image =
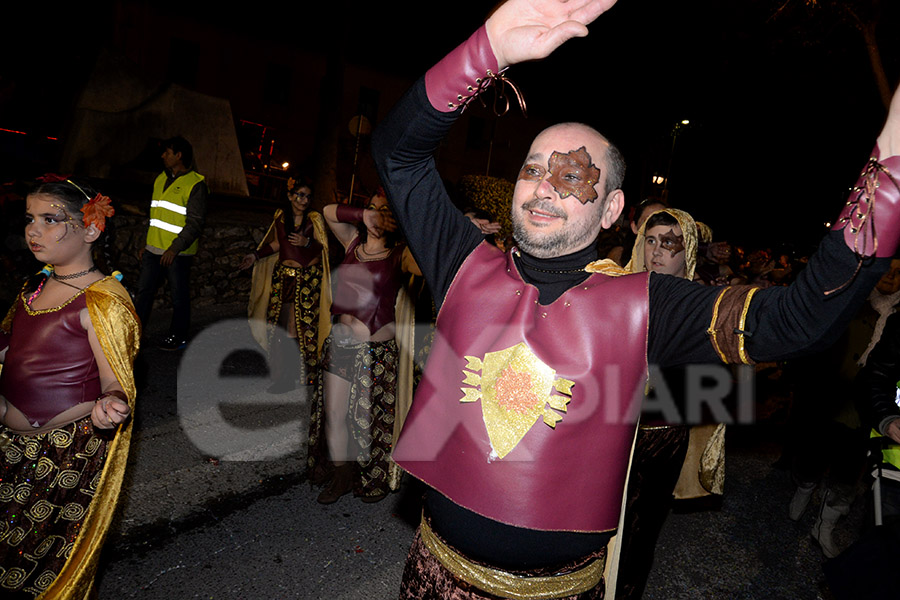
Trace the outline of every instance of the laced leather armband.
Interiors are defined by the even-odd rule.
[[[746,285],[742,286],[730,286],[723,289],[716,300],[710,325],[707,333],[717,354],[725,364],[756,364],[745,352],[745,338],[750,335],[745,329],[745,323],[751,299],[760,288],[753,286]]]

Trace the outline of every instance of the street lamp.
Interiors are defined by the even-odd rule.
[[[671,134],[672,138],[672,144],[666,174],[663,183],[663,194],[666,194],[671,170],[672,162],[674,155],[676,141],[678,136],[681,131],[689,126],[690,122],[688,119],[684,119],[674,124]]]

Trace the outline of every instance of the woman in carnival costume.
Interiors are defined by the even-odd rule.
[[[31,252],[47,266],[27,281],[2,324],[0,335],[0,431],[0,597],[90,598],[99,554],[117,503],[127,459],[136,391],[132,368],[140,337],[140,326],[128,293],[119,282],[121,274],[104,275],[94,261],[108,267],[110,199],[85,186],[56,175],[47,175],[27,197],[25,235]]]
[[[400,487],[401,471],[389,456],[412,396],[412,353],[403,340],[408,340],[412,313],[404,286],[408,274],[422,275],[406,245],[400,242],[384,191],[379,188],[364,209],[342,204],[327,205],[323,211],[327,224],[346,252],[337,273],[331,312],[336,319],[323,349],[322,370],[313,398],[309,439],[308,470],[313,484],[328,483],[317,499],[320,503],[331,504],[350,491],[366,502],[377,502]]]
[[[313,191],[310,185],[289,178],[287,188],[287,206],[277,210],[267,233],[255,251],[245,256],[239,268],[254,267],[248,314],[253,334],[261,346],[268,349],[272,362],[274,383],[267,390],[272,393],[282,393],[293,390],[298,371],[294,343],[299,347],[305,373],[305,382],[310,384],[314,381],[319,365],[319,355],[330,328],[331,289],[327,233],[322,215],[309,209]]]

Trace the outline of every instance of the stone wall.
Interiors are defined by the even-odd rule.
[[[271,215],[251,213],[247,214],[213,213],[208,215],[191,271],[191,285],[192,307],[199,308],[216,304],[243,302],[248,298],[251,280],[251,270],[240,271],[238,267],[244,255],[254,249],[265,234],[271,219]],[[138,256],[140,249],[145,245],[148,220],[144,215],[116,215],[116,245],[118,253],[115,267],[123,273],[123,283],[133,296],[136,292],[140,268]],[[157,293],[154,307],[170,307],[171,303],[167,284],[163,283]]]

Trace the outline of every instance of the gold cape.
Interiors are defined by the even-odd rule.
[[[395,337],[399,354],[398,361],[395,403],[395,416],[393,434],[394,442],[398,439],[413,400],[414,384],[415,328],[415,308],[416,296],[411,293],[409,284],[414,277],[409,276],[407,282],[399,291],[395,305],[395,316],[396,330]]]

